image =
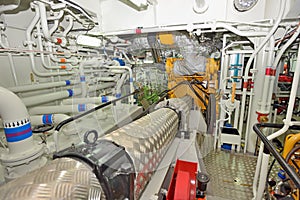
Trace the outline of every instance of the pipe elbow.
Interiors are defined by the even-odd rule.
[[[1,87],[0,88],[0,107],[1,105],[0,111],[0,115],[3,121],[3,123],[8,123],[13,122],[17,120],[22,120],[29,117],[26,106],[24,104],[18,96],[12,92],[5,88]]]

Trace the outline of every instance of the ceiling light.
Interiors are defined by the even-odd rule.
[[[234,0],[234,6],[237,11],[242,12],[250,10],[251,8],[255,6],[258,1],[259,0]]]

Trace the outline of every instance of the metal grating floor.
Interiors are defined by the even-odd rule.
[[[241,154],[217,150],[219,151],[212,151],[203,158],[203,160],[206,170],[210,177],[210,180],[207,191],[207,199],[210,200],[251,200],[253,196],[252,195],[252,183],[255,171],[256,163],[256,157],[248,155]]]

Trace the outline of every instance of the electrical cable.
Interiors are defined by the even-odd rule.
[[[160,96],[164,93],[170,92],[171,91],[175,89],[179,86],[185,84],[189,86],[191,90],[204,105],[207,109],[207,105],[208,106],[206,102],[203,98],[203,97],[200,96],[195,90],[192,86],[192,84],[188,81],[183,81],[179,83],[172,88],[164,91],[158,95]]]

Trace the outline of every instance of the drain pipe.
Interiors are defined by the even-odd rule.
[[[45,158],[41,159],[42,154],[44,153],[42,145],[38,145],[34,143],[32,135],[31,125],[29,117],[27,110],[25,106],[18,96],[6,89],[0,86],[0,115],[2,119],[3,123],[4,130],[9,150],[7,154],[2,154],[0,158],[3,165],[7,168],[5,176],[6,180],[10,180],[22,175],[45,164]]]

